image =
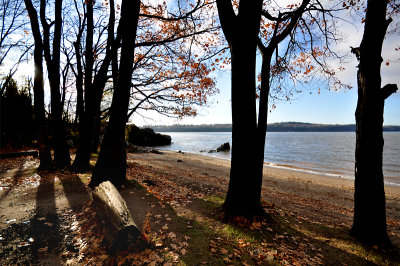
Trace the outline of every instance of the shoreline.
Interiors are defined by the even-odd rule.
[[[339,226],[343,228],[351,228],[353,218],[354,200],[354,180],[330,177],[319,174],[296,171],[289,169],[275,168],[264,165],[262,189],[262,199],[265,204],[278,207],[286,212],[294,215],[302,220],[313,222],[317,221],[330,226]],[[225,196],[229,185],[230,161],[226,159],[221,159],[198,154],[165,150],[160,153],[129,153],[127,158],[132,167],[138,166],[140,174],[147,171],[154,173],[165,183],[172,177],[176,177],[179,182],[189,185],[201,182],[203,189],[207,189],[223,197]],[[400,187],[385,185],[386,211],[389,234],[394,244],[400,246]]]
[[[309,169],[304,168],[293,165],[276,163],[268,162],[264,161],[264,168],[266,167],[271,168],[297,172],[303,174],[307,174],[318,175],[323,176],[327,178],[331,178],[343,180],[347,180],[353,182],[354,182],[354,175],[347,175],[344,173],[335,173],[327,171],[326,172]],[[200,152],[182,151],[174,150],[168,150],[160,148],[156,149],[163,152],[178,152],[176,153],[182,152],[182,153],[195,155],[218,159],[230,162],[230,156],[227,158],[222,156],[218,156],[214,153]],[[385,178],[384,183],[386,188],[387,186],[400,188],[400,183],[395,182],[389,177]]]

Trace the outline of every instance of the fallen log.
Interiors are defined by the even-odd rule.
[[[96,210],[96,214],[104,226],[106,245],[111,251],[118,250],[123,250],[127,248],[130,243],[137,240],[140,234],[140,232],[133,219],[128,209],[125,201],[113,184],[109,181],[104,181],[92,191],[93,200]]]

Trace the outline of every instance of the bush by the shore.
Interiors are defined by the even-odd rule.
[[[128,125],[127,128],[127,139],[129,143],[140,146],[161,146],[170,145],[171,143],[171,137],[168,135],[161,134],[157,133],[155,133],[153,129],[149,128],[140,129],[140,128],[135,125]]]

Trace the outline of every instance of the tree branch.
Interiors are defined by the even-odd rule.
[[[398,88],[396,84],[389,84],[385,85],[381,90],[381,93],[383,97],[384,101],[386,99],[392,94],[397,92]]]
[[[231,0],[217,0],[217,6],[219,15],[220,23],[222,27],[225,36],[229,44],[231,44],[233,38],[236,21],[236,16],[232,5]]]

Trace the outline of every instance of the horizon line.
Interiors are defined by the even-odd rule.
[[[290,123],[305,124],[314,125],[333,126],[350,126],[357,125],[354,123],[339,124],[337,123],[323,123],[309,122],[289,121],[281,121],[283,122],[279,122],[267,123],[267,125],[279,124]],[[157,127],[164,126],[162,127],[179,126],[206,126],[225,125],[232,125],[232,123],[212,123],[208,124],[175,124],[165,125],[149,124],[141,126],[139,127]],[[383,127],[389,127],[393,126],[397,127],[400,126],[400,125],[390,124],[388,125],[383,125]],[[135,125],[135,123],[128,123],[131,125]]]

